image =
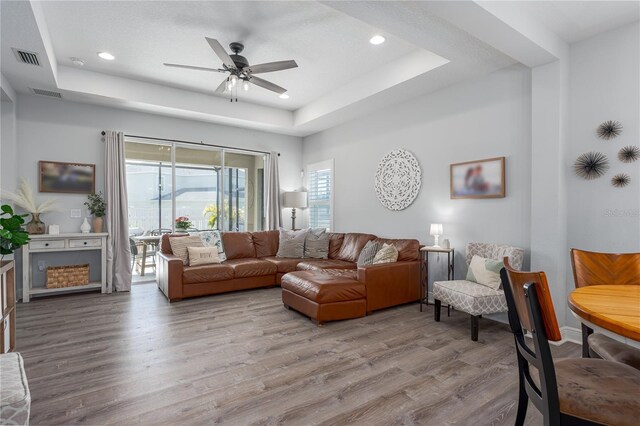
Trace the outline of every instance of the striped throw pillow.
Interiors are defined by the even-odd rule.
[[[173,254],[181,259],[185,265],[189,265],[188,256],[188,247],[204,247],[202,240],[199,235],[193,236],[189,236],[179,237],[170,237],[169,240]]]
[[[299,230],[297,231],[280,228],[279,241],[279,247],[276,255],[277,257],[296,258],[303,258],[304,254],[304,245],[308,229]]]
[[[373,263],[374,264],[392,263],[397,261],[399,252],[393,244],[387,244],[385,243],[375,256]]]
[[[377,253],[382,247],[382,243],[372,240],[368,241],[360,253],[357,262],[357,267],[373,264],[375,258]]]
[[[325,228],[310,228],[306,236],[304,251],[304,258],[328,259],[328,255],[330,238],[330,234],[327,233]]]

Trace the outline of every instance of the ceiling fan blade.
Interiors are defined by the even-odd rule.
[[[293,60],[282,61],[272,62],[254,65],[250,65],[248,68],[252,74],[272,72],[282,70],[298,67],[297,63]]]
[[[165,66],[170,67],[180,68],[187,69],[197,70],[213,72],[227,72],[226,70],[222,69],[218,69],[202,67],[178,64],[164,63]]]
[[[215,92],[221,94],[225,92],[226,88],[227,78],[225,78],[216,89]]]
[[[286,92],[287,90],[275,84],[260,78],[259,77],[251,76],[250,80],[249,78],[250,83],[252,83],[256,85],[264,88],[271,91],[281,94]]]
[[[237,69],[235,64],[221,44],[215,39],[210,39],[212,38],[204,37],[216,54],[228,68],[233,69]]]

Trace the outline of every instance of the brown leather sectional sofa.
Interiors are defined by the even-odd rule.
[[[223,232],[222,236],[227,260],[220,264],[196,266],[184,266],[181,260],[172,253],[169,238],[178,238],[185,234],[171,234],[163,235],[157,262],[157,281],[159,287],[171,303],[185,298],[222,293],[231,291],[282,285],[284,304],[301,312],[320,323],[325,321],[363,316],[372,311],[418,300],[420,296],[419,279],[420,268],[419,241],[410,239],[380,240],[395,245],[399,252],[398,262],[385,264],[357,267],[356,262],[361,250],[368,241],[377,239],[376,235],[357,233],[331,233],[328,259],[298,259],[276,257],[279,240],[279,231],[262,231],[258,232]]]

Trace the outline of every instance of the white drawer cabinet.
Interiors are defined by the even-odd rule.
[[[101,243],[101,239],[97,238],[92,238],[88,239],[73,239],[69,240],[69,245],[71,248],[88,247],[100,247]]]
[[[34,250],[52,250],[61,249],[65,248],[65,240],[37,240],[29,242],[29,249],[33,251]]]
[[[104,293],[112,293],[111,285],[107,283],[106,270],[106,247],[107,233],[93,233],[89,234],[75,233],[54,235],[45,234],[41,235],[30,235],[31,242],[23,247],[22,265],[23,281],[23,291],[22,300],[24,304],[28,302],[33,295],[48,295],[70,291],[87,290],[100,290]],[[77,264],[85,263],[83,259],[88,251],[97,251],[101,251],[101,280],[97,282],[91,282],[87,285],[61,288],[51,288],[33,287],[33,283],[31,267],[32,254],[39,253],[72,252],[77,259]]]

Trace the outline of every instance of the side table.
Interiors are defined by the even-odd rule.
[[[420,249],[421,256],[424,267],[420,269],[420,295],[421,293],[420,302],[420,309],[421,313],[423,309],[423,304],[428,305],[428,293],[429,288],[428,284],[429,262],[429,253],[447,253],[447,263],[448,267],[447,272],[447,280],[454,280],[454,263],[455,253],[454,248],[447,248],[430,246],[426,246]]]

